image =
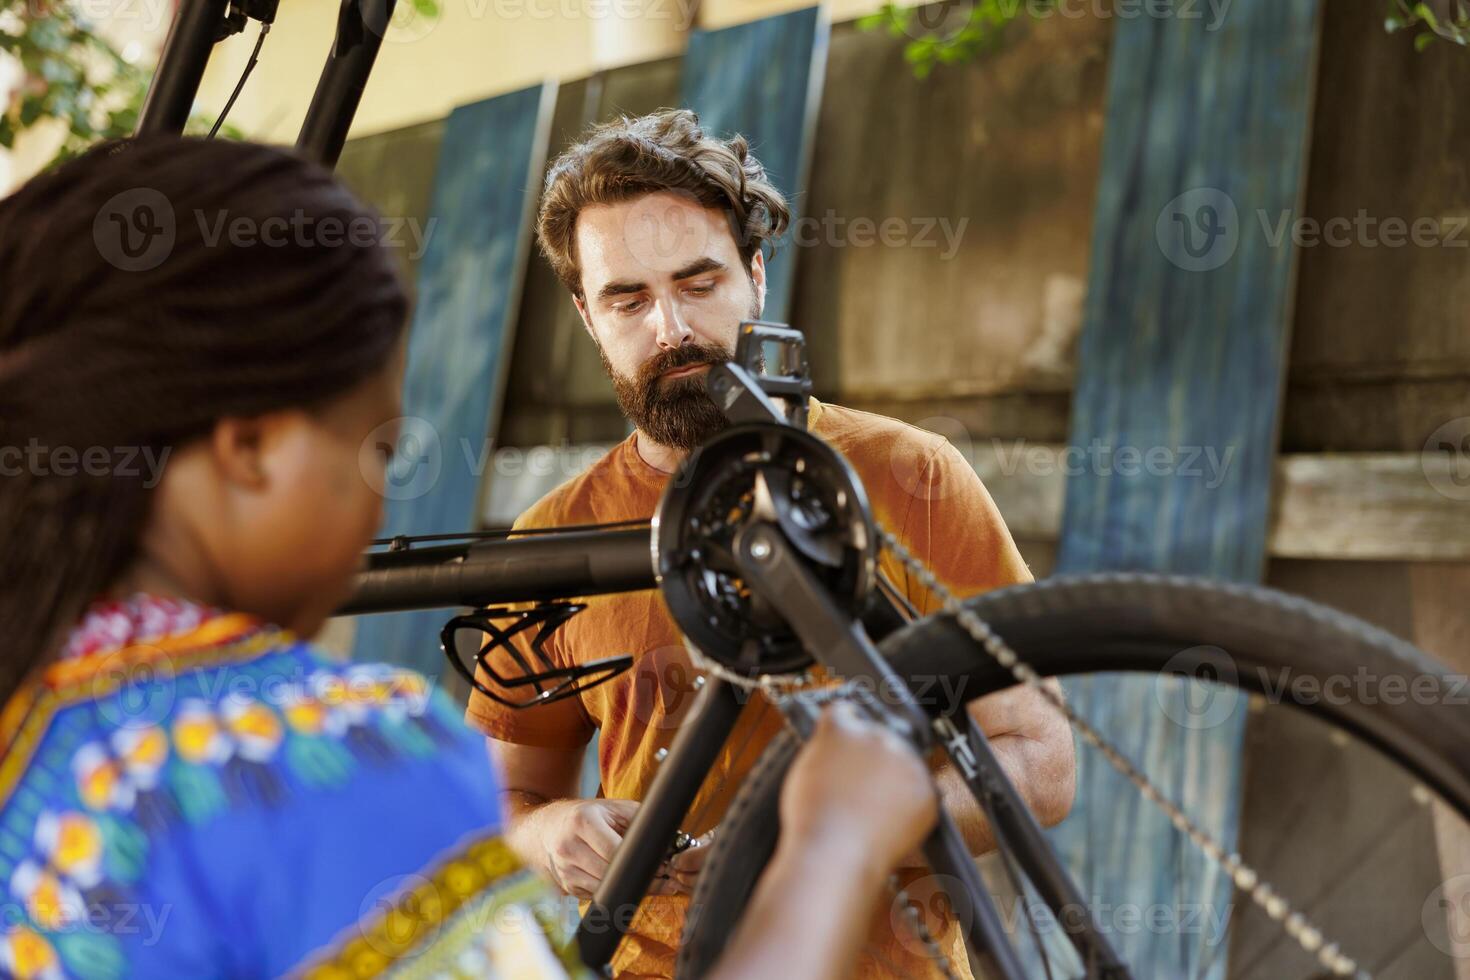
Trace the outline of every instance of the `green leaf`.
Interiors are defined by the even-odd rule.
[[[1416,51],[1421,53],[1436,41],[1437,35],[1431,32],[1425,32],[1416,36],[1413,43]]]

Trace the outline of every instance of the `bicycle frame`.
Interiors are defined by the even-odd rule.
[[[221,39],[243,28],[249,18],[268,26],[274,21],[278,0],[181,0],[141,109],[135,135],[182,132],[190,116],[191,109],[214,46]],[[341,0],[335,35],[297,140],[296,149],[304,156],[332,169],[338,159],[396,6],[396,0]]]
[[[737,535],[737,559],[746,582],[778,611],[816,661],[834,675],[886,694],[887,721],[922,751],[937,742],[949,756],[987,816],[999,847],[1009,854],[1065,928],[1091,978],[1122,978],[1130,975],[1090,917],[1089,908],[1020,795],[999,764],[985,736],[963,710],[929,715],[885,660],[874,643],[906,619],[888,594],[875,590],[872,614],[858,619],[843,611],[798,558],[775,522],[756,519]],[[352,600],[338,611],[343,614],[570,599],[657,587],[658,557],[646,529],[568,530],[413,551],[402,538],[391,551],[369,555]],[[734,728],[746,700],[736,685],[715,677],[705,682],[688,719],[682,724],[576,933],[581,958],[592,969],[605,972],[710,768]],[[979,978],[1024,980],[1022,965],[1003,928],[1000,915],[952,818],[941,809],[939,824],[924,847],[925,858],[944,883],[953,906],[969,913],[964,932],[972,969]],[[758,378],[757,361],[761,340],[800,345],[800,334],[768,324],[747,323],[734,362],[710,370],[709,390],[733,421],[755,419],[790,424],[772,398],[804,401],[803,387],[792,388],[791,377]],[[792,700],[787,716],[804,735],[813,720]],[[803,373],[806,362],[782,361]]]

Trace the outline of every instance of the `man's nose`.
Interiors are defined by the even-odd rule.
[[[659,347],[666,350],[676,349],[686,343],[693,336],[693,332],[679,314],[674,304],[667,299],[656,304],[656,340]]]

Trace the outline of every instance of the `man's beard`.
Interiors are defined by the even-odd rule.
[[[600,344],[598,348],[605,368],[612,382],[620,409],[634,425],[656,443],[685,452],[691,452],[728,426],[728,420],[707,394],[707,373],[663,380],[662,375],[671,370],[701,364],[719,365],[732,360],[733,353],[719,346],[691,342],[670,350],[662,350],[640,366],[634,377],[623,376],[613,368]]]

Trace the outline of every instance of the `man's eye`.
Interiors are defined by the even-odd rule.
[[[642,309],[645,301],[640,299],[617,305],[614,309],[621,314],[630,314],[635,313]]]
[[[713,284],[706,283],[704,284],[694,285],[687,287],[686,292],[698,296],[707,295],[713,291]]]

